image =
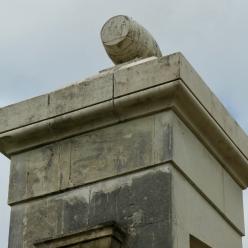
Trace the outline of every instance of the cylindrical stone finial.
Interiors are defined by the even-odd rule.
[[[106,22],[102,28],[101,32],[101,36],[102,42],[107,53],[111,59],[115,64],[118,64],[132,60],[136,58],[144,58],[154,56],[160,57],[162,54],[159,48],[157,43],[151,35],[145,28],[140,25],[135,21],[128,17],[123,15],[119,15],[111,18]]]

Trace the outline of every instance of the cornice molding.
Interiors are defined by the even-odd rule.
[[[56,115],[22,126],[0,133],[0,151],[9,157],[14,154],[46,144],[54,142],[80,134],[126,121],[170,109],[174,111],[205,145],[209,150],[220,162],[242,188],[248,187],[248,166],[247,151],[244,150],[248,142],[247,136],[233,121],[226,111],[222,110],[223,106],[218,101],[216,97],[204,86],[197,85],[193,90],[192,88],[195,83],[188,83],[194,80],[199,82],[199,77],[191,70],[192,76],[186,76],[186,63],[181,54],[175,54],[159,59],[153,58],[120,67],[119,66],[117,71],[113,70],[106,71],[98,77],[87,81],[89,85],[89,81],[99,82],[99,78],[103,84],[107,79],[108,89],[104,92],[112,92],[112,98],[106,93],[104,97],[99,97],[99,92],[96,94],[98,101],[91,101],[89,105]],[[161,72],[162,76],[157,75],[157,80],[152,77],[156,83],[151,84],[151,79],[142,74],[140,81],[139,76],[135,76],[134,71],[137,70],[137,75],[140,75],[142,71],[142,63],[146,64],[145,67],[160,66],[155,71],[166,70],[162,66],[175,68],[169,72]],[[126,86],[123,89],[123,76],[128,77],[137,78],[136,86],[132,86],[128,93]],[[235,133],[239,136],[243,133],[242,140],[239,142],[233,138]],[[71,98],[65,98],[65,104],[70,105]],[[227,131],[234,125],[237,131]],[[215,109],[211,111],[214,100]],[[144,77],[148,80],[142,84]],[[112,78],[112,85],[108,82]],[[221,111],[221,116],[216,115]],[[222,125],[225,119],[227,123]]]

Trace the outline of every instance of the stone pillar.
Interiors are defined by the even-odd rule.
[[[88,248],[92,247],[105,248],[193,248],[197,247],[228,248],[241,248],[244,231],[242,192],[248,185],[248,140],[246,135],[186,60],[180,53],[158,58],[153,57],[128,63],[105,71],[91,78],[57,91],[0,109],[0,151],[11,159],[11,169],[9,195],[9,204],[11,208],[11,218],[9,244],[9,248],[50,248],[61,247]]]

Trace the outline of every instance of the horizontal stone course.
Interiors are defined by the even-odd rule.
[[[11,131],[0,135],[0,148],[8,154],[12,156],[25,150],[29,150],[45,144],[55,142],[77,135],[127,121],[136,118],[140,118],[143,116],[165,111],[169,109],[173,110],[181,118],[216,157],[242,188],[246,188],[248,184],[248,160],[236,145],[230,139],[219,125],[212,119],[204,108],[184,85],[180,79],[172,82],[151,88],[112,100],[95,105],[42,122]]]
[[[100,180],[161,163],[170,160],[172,156],[172,150],[171,143],[172,136],[170,122],[171,114],[166,115],[161,114],[153,116],[150,116],[91,132],[35,149],[12,156],[10,183],[9,198],[10,204],[59,191]]]
[[[116,125],[101,129],[35,149],[13,156],[10,181],[9,204],[15,205],[22,201],[30,201],[38,197],[44,197],[49,194],[57,194],[63,191],[87,185],[99,181],[103,181],[109,178],[118,177],[127,173],[132,173],[138,170],[143,170],[149,167],[154,167],[170,161],[189,178],[214,206],[242,233],[244,232],[242,197],[241,187],[231,178],[227,180],[227,173],[220,163],[185,125],[173,111],[165,111],[149,116],[136,119]],[[230,199],[235,199],[235,203],[231,204]]]
[[[60,235],[80,232],[83,229],[111,221],[115,221],[127,234],[125,242],[131,247],[141,248],[154,246],[159,247],[171,247],[171,179],[168,167],[164,166],[155,170],[151,169],[116,179],[112,179],[104,182],[98,183],[79,189],[54,196],[50,196],[45,200],[42,199],[12,207],[12,218],[10,234],[11,247],[16,247],[31,248],[32,244],[42,239],[48,240]]]

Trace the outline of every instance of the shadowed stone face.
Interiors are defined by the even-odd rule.
[[[118,64],[132,60],[136,58],[144,58],[154,56],[158,57],[162,56],[161,52],[156,42],[153,38],[149,32],[136,22],[130,18],[123,15],[119,15],[111,18],[105,23],[101,31],[101,38],[106,51],[114,63]]]
[[[12,211],[10,235],[10,248],[28,248],[35,247],[40,248],[75,247],[70,245],[77,244],[76,248],[120,248],[120,243],[115,246],[111,246],[105,242],[109,242],[105,235],[97,235],[105,229],[99,229],[99,232],[94,231],[95,235],[102,239],[95,243],[93,235],[88,235],[92,228],[101,224],[115,222],[124,232],[122,248],[149,248],[153,247],[160,248],[165,247],[172,248],[171,191],[171,176],[170,167],[168,164],[127,175],[96,183],[70,191],[24,203],[20,205],[16,205],[12,207]],[[86,246],[88,241],[90,241],[90,246]]]

